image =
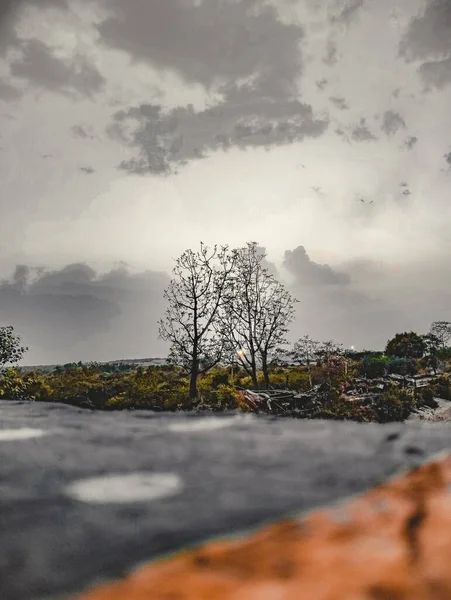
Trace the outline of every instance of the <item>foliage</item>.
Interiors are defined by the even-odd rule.
[[[391,360],[388,364],[388,372],[392,374],[396,374],[405,376],[414,375],[417,373],[417,365],[415,359],[400,358],[396,358]]]
[[[376,397],[372,404],[372,408],[374,411],[378,422],[383,423],[398,421],[404,421],[416,407],[414,396],[412,391],[392,385],[381,394]]]
[[[425,345],[423,337],[414,332],[406,332],[402,333],[396,334],[394,338],[388,341],[385,350],[385,355],[401,358],[421,358],[425,351]]]
[[[14,333],[14,326],[2,326],[0,329],[0,369],[4,368],[5,365],[10,364],[14,364],[20,361],[28,350],[28,348],[22,345],[22,341],[20,336]]]
[[[434,382],[431,387],[433,391],[435,397],[447,400],[451,400],[451,378],[449,374],[444,374],[437,378]]]
[[[417,389],[415,393],[416,401],[416,405],[419,409],[421,407],[436,408],[439,406],[437,400],[436,402],[435,397],[434,391],[432,387],[429,386],[427,387]]]
[[[370,407],[345,400],[337,396],[328,406],[320,408],[314,415],[314,418],[318,418],[336,420],[349,420],[359,422],[373,422],[377,420],[374,410]]]
[[[387,373],[390,360],[388,357],[381,357],[365,356],[359,365],[359,371],[360,375],[370,379],[375,378],[383,377]]]

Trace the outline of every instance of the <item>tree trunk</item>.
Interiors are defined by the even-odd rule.
[[[256,356],[252,356],[251,359],[251,374],[253,386],[255,390],[259,389],[258,385],[257,372],[255,357]]]
[[[266,352],[262,352],[261,356],[262,360],[262,370],[263,372],[265,389],[268,390],[270,386],[269,374],[268,371],[267,356]]]
[[[194,402],[197,401],[198,392],[197,389],[198,367],[198,359],[193,359],[191,366],[190,377],[190,382],[189,393],[190,401]]]
[[[312,381],[311,368],[310,361],[311,360],[307,359],[307,367],[308,377],[310,389],[313,387]]]

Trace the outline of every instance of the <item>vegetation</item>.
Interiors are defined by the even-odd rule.
[[[16,363],[20,361],[28,348],[22,345],[21,337],[14,333],[14,329],[13,326],[4,326],[0,328],[0,370],[4,368],[6,364]]]
[[[133,409],[174,410],[255,410],[244,390],[292,390],[297,393],[296,408],[285,412],[294,416],[380,422],[403,421],[418,407],[437,407],[436,398],[451,400],[451,349],[447,344],[451,339],[451,322],[435,321],[426,335],[411,331],[397,334],[387,342],[384,352],[349,350],[333,341],[320,342],[305,335],[287,349],[289,325],[294,319],[296,301],[264,265],[265,253],[253,242],[232,250],[226,246],[209,248],[201,243],[199,251],[186,250],[176,262],[171,282],[165,292],[167,309],[159,324],[159,336],[171,344],[167,365],[143,367],[132,363],[72,363],[56,366],[53,371],[22,369],[16,366],[27,350],[11,326],[0,327],[0,399],[60,402],[93,409],[114,410]],[[417,390],[406,378],[433,373],[435,377]]]

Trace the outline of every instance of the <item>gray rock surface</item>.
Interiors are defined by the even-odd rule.
[[[162,414],[138,411],[109,413],[90,411],[57,404],[0,401],[0,600],[37,600],[64,598],[94,583],[123,575],[139,563],[212,537],[231,534],[289,515],[301,513],[357,494],[451,447],[450,426],[420,422],[384,425],[323,421],[310,421],[240,415]],[[101,483],[85,479],[103,477]]]

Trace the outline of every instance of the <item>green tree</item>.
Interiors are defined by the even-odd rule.
[[[22,345],[22,341],[20,336],[14,333],[14,326],[2,326],[0,329],[0,371],[8,364],[15,364],[20,361],[28,350],[28,348]]]
[[[420,358],[424,355],[425,349],[425,344],[423,337],[412,331],[411,332],[407,332],[396,334],[395,337],[388,341],[385,350],[385,355],[401,358],[413,358],[415,359]]]

